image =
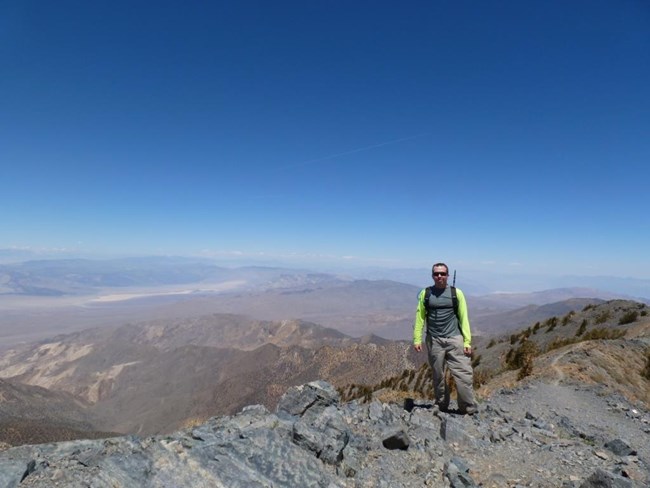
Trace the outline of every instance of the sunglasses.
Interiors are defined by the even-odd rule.
[[[435,277],[443,276],[447,276],[447,273],[445,272],[434,272],[433,275]]]

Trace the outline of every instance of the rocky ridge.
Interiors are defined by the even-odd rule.
[[[428,402],[417,399],[404,405],[393,403],[340,403],[337,391],[329,383],[318,381],[289,389],[273,412],[260,405],[246,407],[236,415],[211,418],[207,423],[169,435],[144,438],[128,437],[15,447],[0,453],[0,486],[13,487],[161,487],[184,486],[209,487],[401,487],[424,486],[449,487],[643,487],[650,483],[650,413],[620,397],[606,396],[597,388],[535,382],[519,388],[500,390],[481,403],[478,415],[470,416],[439,412]]]

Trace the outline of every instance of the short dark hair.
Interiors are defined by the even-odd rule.
[[[432,274],[435,267],[439,267],[444,266],[446,269],[446,273],[449,274],[449,270],[448,266],[445,263],[439,262],[432,266]]]

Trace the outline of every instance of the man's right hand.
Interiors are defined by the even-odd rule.
[[[414,347],[415,351],[420,352],[422,351],[422,345],[420,344],[414,344]]]

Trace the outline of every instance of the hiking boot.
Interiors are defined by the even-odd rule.
[[[405,398],[404,400],[404,404],[403,408],[408,412],[410,412],[414,409],[415,405],[414,399],[410,398]]]
[[[434,404],[434,412],[437,408],[437,411],[444,413],[448,413],[449,411],[449,406],[447,405],[438,404]]]
[[[479,411],[478,410],[477,406],[471,405],[473,406],[469,406],[462,410],[461,411],[460,413],[466,415],[470,415],[470,416],[475,414]]]

